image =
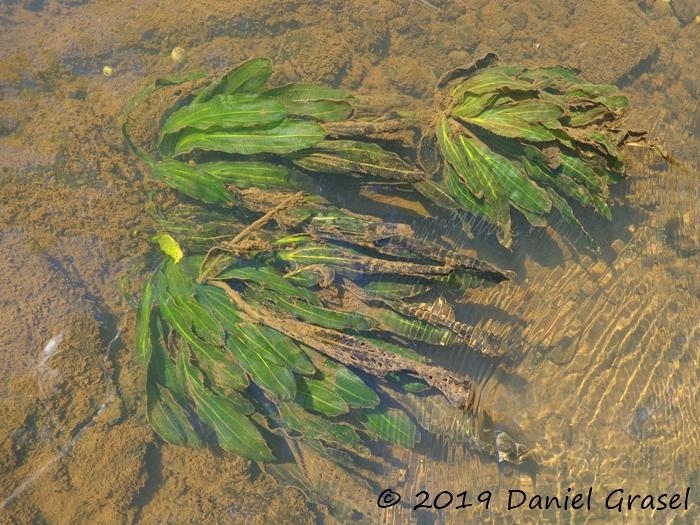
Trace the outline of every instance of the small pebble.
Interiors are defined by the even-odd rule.
[[[464,50],[453,50],[448,54],[448,58],[451,64],[458,65],[468,64],[470,61],[470,56],[468,52]]]
[[[46,358],[52,357],[56,352],[60,343],[64,340],[64,332],[62,332],[57,335],[51,338],[46,344],[43,349],[43,353]]]
[[[497,35],[505,41],[509,42],[511,40],[513,31],[513,26],[507,21],[503,21],[495,31]]]
[[[171,58],[175,64],[179,65],[184,63],[187,59],[186,52],[184,48],[179,46],[177,46],[172,49],[171,54]]]

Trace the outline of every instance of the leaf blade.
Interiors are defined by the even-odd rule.
[[[179,138],[174,148],[173,155],[188,153],[196,149],[226,153],[249,155],[264,153],[287,154],[314,146],[326,136],[326,131],[315,122],[286,120],[273,128],[263,129],[216,131],[206,133],[186,130]]]
[[[186,128],[192,128],[200,130],[206,130],[213,127],[229,129],[263,128],[275,125],[283,121],[287,116],[287,112],[281,102],[249,93],[240,93],[233,95],[218,95],[205,102],[199,103],[193,103],[178,110],[168,117],[161,127],[161,136],[177,132]]]
[[[362,425],[374,436],[407,448],[413,448],[416,443],[420,441],[420,433],[414,423],[403,411],[393,408],[386,408],[363,412],[361,418]]]

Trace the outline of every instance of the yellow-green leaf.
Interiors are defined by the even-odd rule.
[[[178,263],[184,255],[184,253],[178,241],[168,233],[161,233],[152,237],[152,240],[157,242],[162,252],[172,258],[174,263]]]

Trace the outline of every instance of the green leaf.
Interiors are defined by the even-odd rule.
[[[449,121],[447,118],[442,118],[439,122],[436,128],[436,136],[443,155],[450,164],[456,173],[460,174],[462,180],[467,188],[477,199],[481,199],[484,195],[485,189],[489,190],[491,200],[496,196],[495,190],[490,192],[489,188],[484,186],[485,182],[478,177],[469,176],[470,172],[469,160],[465,154],[465,151],[456,143],[450,138]]]
[[[297,287],[279,274],[276,270],[267,266],[251,265],[249,264],[245,266],[238,265],[233,267],[229,267],[216,276],[216,280],[223,280],[234,279],[250,283],[254,283],[260,286],[274,291],[286,297],[292,297],[300,299],[315,305],[322,305],[316,294],[306,289]]]
[[[164,182],[175,189],[195,199],[211,204],[231,206],[238,202],[237,196],[226,189],[224,185],[212,176],[196,168],[182,162],[170,159],[157,163],[153,169],[153,178]]]
[[[512,138],[518,138],[529,141],[536,142],[546,142],[555,140],[555,135],[544,125],[538,122],[532,123],[513,115],[508,106],[497,106],[485,110],[476,116],[465,118],[466,122],[474,124],[500,136]]]
[[[594,247],[598,246],[575,217],[570,207],[560,194],[562,193],[576,200],[584,205],[596,208],[604,216],[609,215],[609,209],[604,200],[598,196],[594,196],[582,182],[578,182],[559,168],[555,172],[548,167],[546,155],[538,149],[530,145],[523,145],[524,158],[523,162],[530,176],[539,181],[550,186],[548,190],[553,206],[557,208],[565,219],[571,224],[575,225],[584,235],[587,245]]]
[[[241,322],[242,319],[239,313],[223,290],[215,286],[209,285],[197,285],[195,291],[196,296],[201,305],[213,316],[218,319],[224,329],[227,330],[229,326]]]
[[[298,269],[284,277],[289,281],[297,286],[309,288],[319,285],[320,286],[326,286],[334,280],[334,272],[332,269],[319,266]]]
[[[564,95],[564,98],[572,102],[580,100],[595,102],[602,98],[606,98],[612,95],[619,94],[618,89],[615,85],[607,84],[594,84],[581,82],[577,82],[576,84],[571,86]]]
[[[438,206],[449,210],[458,215],[464,208],[454,197],[448,189],[445,184],[432,180],[425,180],[414,183],[414,187],[419,193]],[[466,188],[462,190],[469,192]]]
[[[295,249],[286,250],[277,252],[276,256],[282,260],[304,266],[309,265],[330,265],[342,267],[353,266],[356,253],[349,249],[319,245],[315,244],[308,244]]]
[[[194,370],[187,362],[187,357],[183,354],[180,359],[187,378],[189,393],[195,404],[197,414],[202,420],[213,429],[216,434],[219,445],[225,450],[255,461],[272,461],[274,457],[261,433],[247,416],[240,412],[234,402],[224,397],[211,392],[206,389]]]
[[[203,103],[194,103],[184,107],[173,113],[163,124],[160,131],[161,136],[179,131],[185,128],[192,128],[200,130],[206,130],[212,127],[230,129],[265,128],[273,126],[280,123],[288,116],[282,102],[248,93],[240,93],[233,95],[218,95]]]
[[[375,277],[366,281],[363,286],[363,291],[368,294],[389,300],[402,300],[417,296],[427,292],[431,289],[431,285],[414,282],[399,282]]]
[[[153,346],[152,347],[152,354],[146,370],[146,379],[147,387],[150,387],[157,383],[162,385],[173,393],[178,401],[184,400],[184,384],[179,380],[173,358],[177,356],[178,348],[173,345],[167,345],[165,341],[170,339],[165,331],[163,323],[158,315],[153,315],[151,325]]]
[[[275,459],[264,438],[248,417],[238,411],[236,405],[230,399],[214,394],[209,394],[204,390],[195,397],[197,413],[202,420],[214,429],[219,445],[225,450],[254,461],[271,461]]]
[[[351,408],[372,408],[380,404],[380,399],[374,390],[366,385],[362,379],[349,369],[339,363],[334,363],[330,360],[326,360],[326,364],[333,370],[333,374],[336,390]]]
[[[351,449],[366,456],[369,452],[362,444],[361,439],[353,427],[348,424],[332,421],[306,411],[294,403],[280,403],[279,410],[284,423],[294,430],[302,434],[303,439],[319,439],[328,443],[334,443]]]
[[[305,375],[313,375],[316,371],[316,369],[305,351],[292,339],[286,335],[274,329],[261,324],[258,328],[260,331],[260,337],[264,339],[270,350],[280,364],[288,367],[298,373]]]
[[[337,330],[351,330],[364,331],[373,329],[376,325],[376,321],[358,313],[342,312],[326,308],[295,300],[285,296],[275,294],[272,303],[279,308],[281,308],[302,320],[320,326]]]
[[[613,138],[606,133],[590,130],[587,133],[588,138],[594,143],[600,146],[601,153],[607,153],[612,158],[613,162],[618,164],[622,168],[624,163],[624,159],[622,151],[613,141]]]
[[[148,386],[147,413],[149,422],[158,435],[167,442],[176,445],[197,448],[201,448],[202,442],[190,421],[187,413],[174,397],[170,391],[154,382]]]
[[[499,233],[499,241],[504,247],[509,247],[511,242],[511,235],[510,231],[511,223],[508,201],[508,196],[504,194],[498,178],[487,162],[482,150],[471,141],[460,135],[460,144],[468,159],[470,169],[464,173],[459,173],[450,167],[446,168],[445,179],[446,185],[451,194],[466,210],[481,216],[497,226]],[[470,182],[470,186],[478,187],[483,191],[484,199],[480,201],[464,187],[467,178]]]
[[[304,377],[299,377],[297,381],[297,392],[296,401],[305,408],[331,417],[341,415],[349,412],[349,406],[343,398],[333,387],[328,381],[317,380]]]
[[[407,448],[413,448],[416,443],[420,441],[420,434],[414,423],[403,411],[392,408],[382,408],[371,411],[366,411],[362,413],[361,420],[364,427],[374,436]]]
[[[328,234],[335,234],[336,237],[344,239],[343,235],[360,235],[364,237],[371,237],[375,235],[377,227],[382,228],[382,234],[388,236],[393,223],[386,223],[370,217],[357,215],[346,210],[342,210],[337,208],[329,208],[313,215],[307,223],[307,231],[311,230],[315,235],[321,233]]]
[[[350,92],[342,89],[333,88],[311,84],[299,83],[292,83],[266,90],[263,95],[276,98],[298,102],[305,102],[322,100],[341,101],[349,101],[353,98]]]
[[[488,200],[478,201],[464,185],[455,171],[451,167],[447,167],[445,175],[445,180],[446,186],[452,196],[465,210],[482,217],[495,225],[498,230],[498,236],[500,244],[507,248],[511,246],[511,222],[507,199],[499,197],[494,201]],[[481,172],[485,169],[483,163],[474,168],[473,173]]]
[[[179,306],[171,296],[168,296],[159,302],[160,309],[166,321],[175,329],[191,348],[197,358],[201,360],[215,361],[223,361],[226,359],[224,351],[220,348],[202,339],[196,335],[193,329],[193,319],[186,310]]]
[[[285,110],[291,115],[308,118],[312,118],[322,122],[337,122],[345,120],[349,118],[353,111],[353,106],[348,102],[340,100],[315,100],[303,101],[283,100],[282,104]]]
[[[229,391],[241,391],[248,387],[249,383],[248,377],[241,367],[229,359],[224,359],[217,361],[209,361],[203,358],[200,362],[200,367],[212,384],[223,392],[229,393]]]
[[[232,184],[241,189],[253,187],[264,189],[293,189],[310,190],[312,183],[310,178],[296,170],[282,164],[275,164],[267,162],[253,161],[219,161],[199,164],[197,168],[211,175],[224,184]]]
[[[525,153],[527,157],[526,162],[528,173],[533,177],[541,180],[548,184],[559,192],[572,198],[584,205],[595,208],[604,217],[610,219],[610,209],[606,203],[603,195],[607,195],[607,184],[605,187],[605,193],[602,195],[589,191],[585,184],[574,179],[569,173],[565,173],[561,166],[555,173],[550,171],[542,157],[542,153],[538,150],[529,146],[525,146]],[[560,211],[565,217],[569,215],[567,208],[560,207]]]
[[[204,374],[209,382],[209,386],[218,390],[222,393],[229,395],[234,391],[241,391],[247,388],[249,384],[249,380],[245,371],[234,361],[234,357],[229,352],[221,351],[214,353],[194,353],[198,356],[197,366]],[[189,346],[185,343],[181,343],[188,348],[189,355]]]
[[[459,84],[452,90],[452,97],[459,102],[466,93],[479,94],[494,92],[500,93],[513,91],[518,92],[523,92],[534,91],[536,88],[532,83],[525,80],[518,80],[514,75],[523,69],[522,68],[512,67],[490,67],[480,72],[476,73]]]
[[[628,98],[623,95],[617,95],[604,99],[604,103],[612,110],[616,113],[616,116],[622,114],[628,109],[629,105]]]
[[[607,198],[607,183],[605,179],[590,166],[585,161],[571,155],[561,154],[561,173],[570,177],[583,184],[594,194],[598,194]]]
[[[216,317],[211,314],[211,312],[204,308],[193,298],[175,297],[174,301],[177,306],[179,311],[186,317],[185,321],[192,330],[194,334],[202,340],[215,345],[222,346],[224,342],[224,332],[221,324]]]
[[[387,151],[377,144],[348,140],[325,140],[315,145],[311,152],[302,152],[292,160],[295,164],[310,171],[341,174],[350,173],[359,173],[394,180],[408,181],[413,182],[427,177],[423,172],[407,164],[395,153]]]
[[[479,149],[481,157],[491,170],[493,178],[497,181],[503,192],[514,205],[534,214],[547,214],[551,209],[551,202],[546,192],[527,177],[516,163],[502,156],[487,149],[474,144],[474,148]],[[467,139],[460,137],[464,148],[468,149]]]
[[[581,83],[575,72],[571,69],[560,66],[554,66],[552,67],[547,67],[529,68],[518,74],[518,79],[526,80],[534,83],[538,89],[546,89],[561,92],[565,92],[573,85]]]
[[[463,101],[451,109],[451,115],[463,118],[473,117],[479,114],[493,103],[500,95],[497,93],[486,93],[478,95],[469,95],[465,97]]]
[[[164,277],[159,280],[160,286],[159,291],[167,290],[173,296],[177,298],[183,297],[188,298],[193,297],[197,276],[198,278],[198,267],[202,260],[202,256],[187,256],[182,259],[180,263],[176,263],[169,259],[165,260],[159,273]]]
[[[272,74],[272,60],[265,58],[253,58],[242,63],[237,66],[224,75],[217,83],[210,86],[198,94],[193,101],[193,103],[200,103],[208,100],[218,94],[256,93],[262,90]]]
[[[218,130],[205,133],[195,130],[187,130],[183,132],[175,147],[173,154],[177,155],[189,152],[196,149],[226,153],[251,155],[262,153],[287,154],[314,146],[326,136],[325,129],[313,122],[305,121],[285,120],[277,126],[269,129],[231,130]]]
[[[278,363],[279,358],[270,347],[255,325],[249,324],[234,325],[230,330],[229,335],[226,340],[226,345],[242,368],[248,372],[259,386],[283,400],[293,399],[296,393],[296,385],[294,373],[285,366]]]
[[[144,366],[148,364],[150,360],[152,349],[152,334],[151,330],[152,318],[152,310],[155,304],[155,297],[154,290],[158,273],[159,272],[155,272],[147,282],[141,299],[138,307],[137,316],[135,340],[135,350],[138,361]]]
[[[532,123],[556,121],[565,114],[561,106],[552,102],[534,99],[521,100],[498,106],[498,114],[502,117],[509,117]]]
[[[162,158],[167,158],[172,157],[174,149],[176,144],[179,139],[181,132],[177,132],[161,136],[160,140],[158,144],[158,150]]]
[[[597,208],[596,200],[591,193],[585,186],[567,175],[558,172],[557,176],[551,179],[552,186],[558,191],[576,200],[586,206]]]
[[[444,346],[455,341],[455,334],[449,330],[445,328],[433,326],[426,322],[416,318],[410,318],[399,314],[391,310],[384,309],[377,313],[376,317],[381,323],[381,327],[385,330],[413,341],[421,341],[426,343],[440,346]]]
[[[489,167],[482,149],[478,147],[473,141],[460,135],[459,139],[459,143],[469,165],[461,170],[455,168],[454,171],[467,188],[473,187],[478,189],[478,193],[473,193],[475,197],[480,198],[480,194],[484,196],[485,201],[496,204],[502,197],[502,190],[497,176]],[[495,222],[505,219],[505,213],[502,208],[494,207],[493,212],[501,211],[501,216],[494,217]]]
[[[606,118],[609,116],[609,111],[603,104],[599,104],[584,110],[572,111],[570,115],[566,118],[563,121],[565,125],[573,127],[583,127],[588,126]]]

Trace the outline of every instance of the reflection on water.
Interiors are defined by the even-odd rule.
[[[565,263],[549,268],[527,262],[526,282],[482,293],[475,302],[496,306],[526,321],[517,352],[526,354],[517,369],[526,383],[492,385],[484,403],[507,422],[517,422],[536,448],[538,466],[534,475],[498,473],[496,466],[440,463],[445,472],[432,481],[435,490],[469,487],[500,490],[501,511],[507,507],[508,489],[520,489],[527,493],[565,497],[568,490],[582,492],[593,486],[593,503],[590,512],[561,514],[517,509],[497,515],[510,516],[517,522],[555,519],[579,521],[621,519],[605,507],[605,495],[619,487],[627,494],[684,493],[696,480],[699,461],[697,404],[698,400],[698,272],[697,261],[680,257],[666,237],[663,225],[677,210],[693,207],[693,194],[677,194],[677,205],[651,213],[643,224],[636,224],[628,242],[614,242],[612,251],[596,258],[565,252]],[[628,514],[629,520],[666,523],[670,511],[648,511]],[[694,176],[677,169],[663,175],[671,180]],[[412,487],[431,486],[417,478]],[[631,192],[650,191],[651,187],[633,187]],[[407,470],[418,472],[420,462]]]
[[[537,64],[563,63],[578,66],[593,81],[624,81],[636,123],[649,124],[681,161],[698,166],[697,27],[678,2],[587,2],[583,5],[541,1],[515,6],[512,2],[382,1],[361,7],[339,1],[328,7],[305,1],[287,2],[287,13],[271,2],[204,2],[193,11],[146,2],[147,15],[135,21],[107,2],[56,2],[5,3],[0,10],[6,44],[0,51],[0,92],[7,103],[0,120],[0,157],[3,195],[0,250],[4,317],[0,381],[0,523],[95,523],[299,523],[315,521],[313,511],[333,522],[318,501],[323,493],[346,502],[337,519],[392,523],[694,523],[700,515],[700,426],[698,421],[700,320],[700,187],[697,170],[665,166],[630,152],[630,183],[616,191],[613,223],[585,217],[603,248],[599,255],[580,250],[563,227],[544,233],[520,224],[512,253],[504,252],[489,238],[470,241],[485,258],[519,273],[515,282],[466,294],[459,314],[483,334],[501,358],[477,358],[465,350],[440,356],[441,362],[468,373],[481,382],[479,404],[490,420],[474,420],[435,396],[406,397],[420,423],[437,432],[413,450],[377,448],[384,464],[363,487],[333,465],[315,462],[305,450],[297,451],[312,497],[281,488],[238,458],[165,446],[155,442],[143,415],[142,378],[131,357],[131,328],[110,347],[116,329],[99,325],[106,310],[132,327],[133,313],[122,298],[119,281],[138,267],[148,246],[139,240],[150,226],[142,211],[145,189],[138,165],[125,155],[116,123],[123,104],[145,84],[145,77],[171,74],[170,51],[175,44],[187,48],[190,65],[210,70],[257,54],[275,57],[287,78],[339,83],[362,92],[418,97],[417,106],[430,104],[430,91],[440,73],[493,49],[509,60]],[[477,431],[486,440],[504,439],[503,432],[532,449],[532,458],[519,466],[497,461],[474,446]],[[682,511],[642,509],[641,497],[626,511],[627,495],[685,494],[690,486],[689,510]],[[590,502],[590,510],[544,510],[526,508],[535,495]],[[378,510],[377,496],[386,487],[403,496],[400,505]],[[53,357],[41,353],[47,340],[66,329]],[[508,510],[509,491],[523,491],[528,503]],[[54,272],[52,261],[61,260],[76,274],[69,279]],[[100,72],[108,64],[116,73],[107,80]],[[617,495],[624,495],[624,513],[616,510]],[[47,373],[36,380],[39,361]]]

